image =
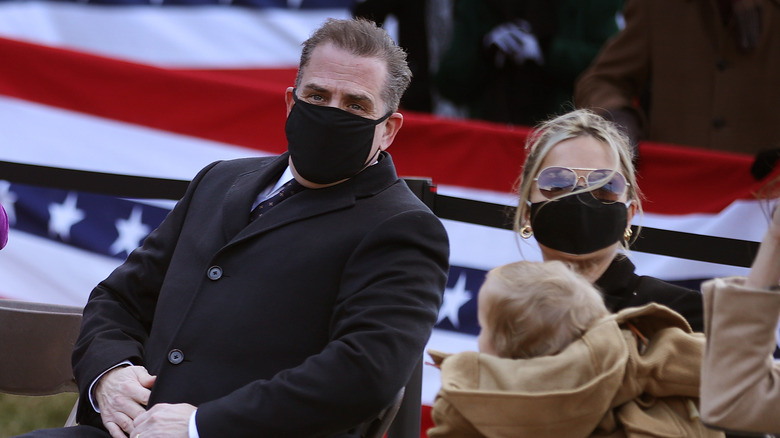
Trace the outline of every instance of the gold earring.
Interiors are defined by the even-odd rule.
[[[520,234],[523,239],[528,239],[534,234],[530,225],[524,225],[520,230]]]
[[[633,230],[630,228],[632,227],[627,227],[624,232],[623,236],[625,241],[629,241],[633,233]]]

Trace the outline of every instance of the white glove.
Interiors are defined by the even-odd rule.
[[[535,62],[540,65],[544,64],[544,59],[536,37],[531,32],[530,24],[524,20],[515,20],[515,21],[503,23],[495,27],[484,37],[483,42],[484,46],[495,51],[495,55],[494,62],[497,67],[501,67],[506,63],[507,59],[512,60],[516,65],[520,65],[527,61]]]

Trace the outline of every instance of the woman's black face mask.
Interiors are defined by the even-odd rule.
[[[537,242],[549,248],[571,254],[588,254],[607,247],[619,241],[622,237],[627,225],[628,205],[622,202],[604,203],[595,199],[590,193],[586,192],[567,196],[551,201],[546,201],[530,204],[530,213],[531,227]]]
[[[365,118],[336,108],[311,104],[299,100],[293,89],[294,104],[287,119],[285,129],[290,155],[296,171],[306,180],[319,184],[329,184],[353,177],[369,165],[369,156],[373,144],[375,127],[389,117],[391,112],[376,120]]]

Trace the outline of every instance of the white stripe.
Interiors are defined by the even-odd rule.
[[[81,306],[85,305],[89,294],[96,285],[110,274],[122,261],[118,259],[107,257],[12,229],[10,233],[8,245],[0,253],[0,277],[3,281],[0,285],[0,297],[39,302]]]
[[[632,223],[636,225],[669,230],[760,242],[765,232],[768,224],[768,218],[765,205],[755,200],[736,200],[719,213],[715,214],[702,214],[666,215],[654,213],[645,213],[641,216],[635,216]],[[444,185],[439,185],[437,189],[438,194],[506,205],[510,208],[510,214],[517,203],[518,195],[511,193],[505,193],[454,186]]]
[[[53,46],[73,49],[104,56],[158,66],[186,68],[249,68],[280,67],[293,68],[297,66],[300,53],[300,44],[328,18],[349,18],[349,12],[345,9],[288,10],[279,8],[256,9],[215,5],[195,7],[101,6],[64,2],[0,2],[0,36]]]
[[[0,160],[76,169],[135,175],[189,180],[204,166],[216,160],[262,155],[259,151],[112,120],[0,96],[0,130],[3,134]]]
[[[434,329],[430,339],[426,346],[426,353],[423,358],[423,362],[432,362],[427,353],[428,350],[432,349],[447,353],[455,353],[463,351],[478,351],[477,337],[443,330]],[[440,387],[440,373],[438,369],[430,365],[423,365],[423,372],[422,397],[422,404],[431,406]]]
[[[443,222],[450,238],[450,263],[455,266],[486,270],[505,264],[520,260],[539,261],[543,259],[533,236],[527,240],[519,239],[516,234],[508,230],[504,230],[447,220]],[[737,275],[746,275],[748,269],[726,265],[688,260],[646,253],[632,251],[627,255],[637,267],[637,274],[653,276],[665,280],[678,280],[695,279]],[[710,220],[717,225],[724,219],[715,214]],[[723,228],[728,228],[730,224],[719,224]],[[697,229],[692,229],[688,232],[696,233]],[[764,231],[767,225],[763,225]]]
[[[450,238],[450,263],[455,266],[486,270],[508,263],[520,260],[538,261],[542,260],[540,251],[533,237],[526,240],[520,239],[514,232],[448,220],[443,221]],[[665,280],[681,280],[707,278],[747,274],[747,268],[681,259],[667,256],[631,251],[628,255],[637,267],[637,274],[653,276]],[[730,216],[713,215],[709,220],[714,230],[729,230],[735,225]],[[664,219],[668,228],[700,234],[702,230],[692,227],[686,228],[685,216],[681,216],[681,224],[676,224],[671,216]],[[766,223],[759,223],[755,229],[744,233],[754,235],[756,230],[762,234],[766,229]],[[753,203],[757,209],[757,203]]]
[[[262,154],[254,150],[115,121],[32,103],[12,98],[0,97],[0,132],[4,132],[3,146],[0,150],[0,159],[19,162],[116,173],[183,179],[190,179],[204,166],[212,161]],[[451,238],[451,261],[453,265],[487,270],[499,265],[518,260],[540,260],[541,256],[532,238],[527,241],[518,240],[513,232],[451,221],[444,221]],[[766,222],[759,202],[738,200],[717,215],[668,215],[646,214],[641,222],[644,226],[688,232],[758,241],[766,229]],[[682,260],[634,252],[631,256],[640,273],[670,280],[744,274],[745,269]],[[515,195],[475,190],[459,187],[439,187],[439,193],[506,204],[511,208],[515,205]]]
[[[655,228],[737,239],[755,241],[757,242],[761,240],[767,228],[769,221],[764,211],[766,207],[758,200],[737,200],[717,214],[698,214],[676,215],[646,214],[641,218],[635,218],[634,224]]]
[[[512,231],[492,228],[447,220],[443,220],[450,238],[451,253],[450,260],[452,265],[486,270],[519,260],[540,261],[541,254],[533,237],[526,240],[521,239]],[[663,215],[648,213],[634,219],[634,224],[654,228],[759,242],[766,230],[768,223],[762,203],[758,201],[737,200],[718,214]],[[693,261],[633,251],[628,256],[636,265],[638,275],[648,275],[667,280],[683,280],[747,274],[748,268]],[[452,186],[438,186],[439,194],[507,205],[510,213],[516,205],[516,195]]]
[[[500,265],[520,260],[529,260],[536,261],[541,260],[541,255],[534,240],[518,242],[515,233],[511,231],[449,220],[442,220],[450,239],[450,261],[452,265],[484,270],[488,270]]]

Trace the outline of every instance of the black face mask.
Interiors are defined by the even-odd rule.
[[[296,171],[306,180],[319,184],[329,184],[353,177],[367,167],[369,155],[373,144],[375,127],[390,116],[392,111],[377,120],[369,119],[332,107],[316,105],[299,101],[293,89],[293,98],[295,102],[288,116],[285,129],[290,155]]]
[[[560,198],[554,201],[546,201],[531,204],[530,209],[531,226],[535,237],[538,242],[549,248],[571,254],[587,254],[607,247],[619,241],[622,237],[627,225],[627,207],[625,203],[618,202],[609,204],[603,203],[597,200],[589,193],[581,193]]]

